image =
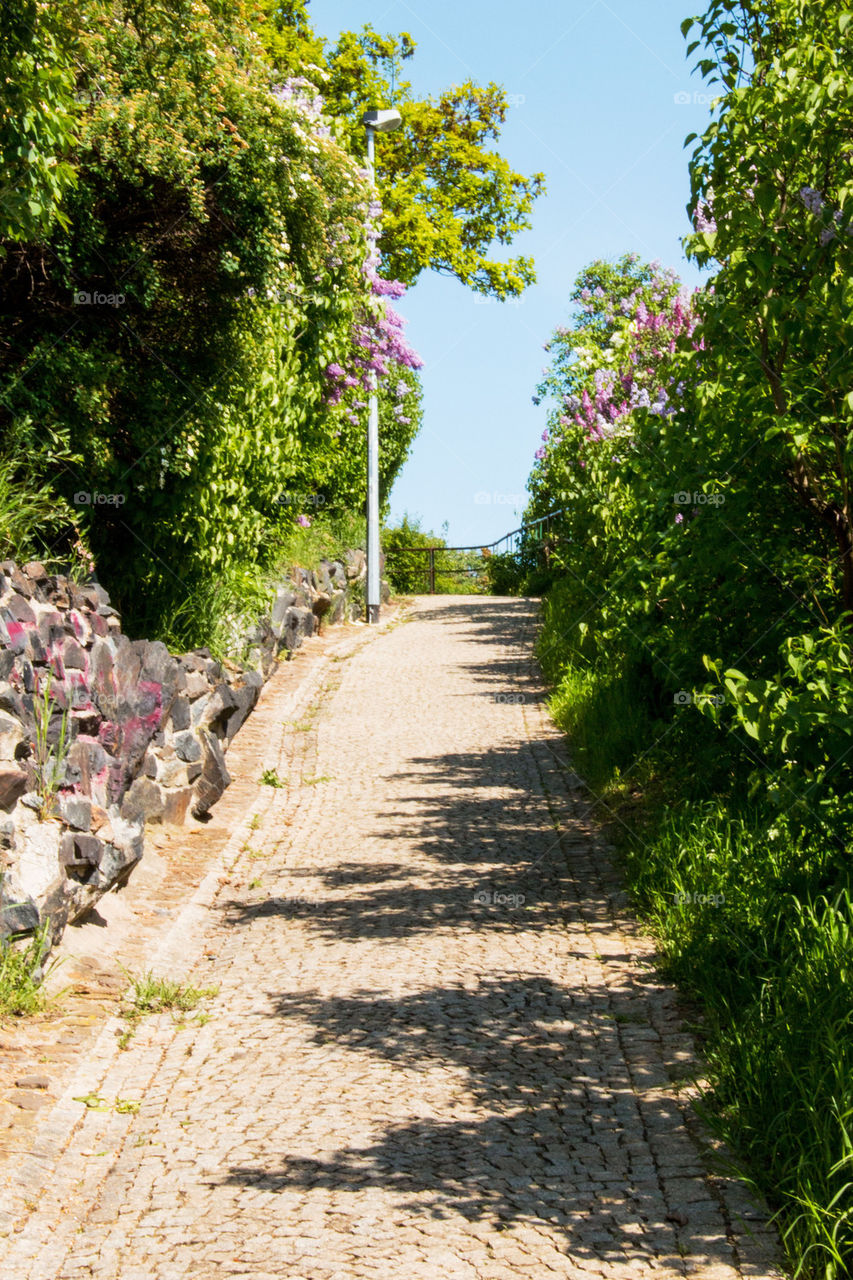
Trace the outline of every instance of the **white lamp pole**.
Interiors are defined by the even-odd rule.
[[[367,623],[378,623],[380,618],[380,541],[379,530],[378,419],[377,374],[372,369],[369,375],[369,399],[367,445],[367,556],[366,611]],[[366,133],[367,160],[371,187],[375,189],[374,146],[375,131],[393,131],[400,127],[402,120],[398,112],[388,109],[367,111],[363,117]]]

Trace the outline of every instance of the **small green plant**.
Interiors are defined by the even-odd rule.
[[[260,888],[262,884],[262,881],[260,877],[254,877],[249,883],[249,890],[253,889]]]
[[[249,824],[249,831],[256,831],[260,824],[260,819],[258,814],[254,814]]]
[[[332,780],[331,775],[303,775],[302,779],[303,785],[311,786],[321,784]]]
[[[127,1002],[121,1010],[122,1016],[131,1021],[136,1020],[145,1015],[166,1011],[181,1014],[195,1010],[201,1001],[217,995],[219,988],[215,986],[199,988],[189,985],[183,985],[177,980],[155,976],[150,970],[147,974],[136,977],[127,974],[131,984]]]
[[[0,940],[0,1017],[33,1015],[44,1007],[45,999],[41,985],[44,977],[43,962],[50,948],[48,937],[49,926],[47,921],[26,944],[12,938]]]
[[[73,1100],[83,1103],[88,1110],[105,1111],[109,1110],[110,1106],[106,1099],[95,1093],[90,1093],[86,1095],[75,1096]]]
[[[117,1097],[112,1103],[96,1093],[91,1093],[86,1095],[76,1096],[73,1100],[83,1103],[87,1109],[105,1112],[113,1110],[119,1114],[135,1114],[139,1111],[141,1103],[136,1100],[125,1099]]]
[[[42,688],[34,701],[35,739],[33,743],[37,793],[40,801],[40,817],[43,821],[48,815],[64,775],[65,760],[69,750],[68,731],[68,709],[62,711],[55,748],[50,742],[51,724],[60,707],[51,694],[52,678],[49,673]]]
[[[283,788],[287,784],[279,776],[277,772],[274,768],[268,768],[263,770],[260,779],[260,784],[270,786],[276,788]]]

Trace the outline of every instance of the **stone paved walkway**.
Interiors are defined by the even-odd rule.
[[[567,767],[530,658],[536,610],[528,602],[455,597],[419,600],[409,621],[381,631],[330,668],[313,704],[271,736],[261,767],[274,767],[289,786],[263,792],[262,812],[226,884],[190,912],[156,969],[220,985],[207,1024],[149,1017],[123,1052],[105,1031],[17,1180],[31,1198],[22,1228],[0,1242],[0,1275],[18,1280],[238,1280],[398,1280],[512,1280],[773,1277],[771,1237],[739,1185],[707,1175],[676,1079],[689,1073],[693,1050],[673,995],[654,975],[651,944],[632,924],[606,853],[586,815],[585,793]],[[64,1118],[78,1117],[55,1169],[49,1157]],[[73,1101],[73,1090],[105,1098],[103,1112]]]

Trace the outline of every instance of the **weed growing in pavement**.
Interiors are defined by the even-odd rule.
[[[286,780],[282,780],[275,769],[264,769],[259,780],[260,784],[270,786],[276,788],[283,788],[286,784]]]
[[[200,987],[182,984],[176,980],[162,977],[157,977],[150,971],[144,975],[134,977],[125,971],[131,985],[119,1014],[131,1023],[131,1027],[119,1036],[119,1047],[127,1048],[135,1030],[135,1023],[145,1015],[169,1011],[178,1025],[186,1025],[186,1019],[183,1015],[196,1009],[202,1001],[216,996],[219,990],[218,986]],[[193,1020],[201,1024],[209,1020],[209,1014],[202,1010]]]
[[[150,971],[146,974],[135,978],[131,977],[132,991],[131,1017],[168,1010],[191,1011],[204,999],[218,995],[218,987],[197,988],[191,985],[184,986],[177,980],[156,976]]]

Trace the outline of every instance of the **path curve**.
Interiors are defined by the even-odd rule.
[[[316,703],[272,737],[263,763],[288,782],[270,798],[230,877],[183,940],[196,982],[220,984],[209,1023],[178,1026],[166,1015],[146,1020],[126,1051],[100,1049],[80,1065],[77,1087],[105,1099],[106,1112],[85,1108],[57,1169],[37,1188],[23,1229],[0,1243],[4,1273],[22,1280],[279,1280],[514,1280],[775,1277],[771,1235],[740,1185],[708,1174],[677,1078],[689,1072],[693,1050],[672,991],[654,974],[652,944],[638,931],[544,703],[544,689],[531,660],[536,608],[532,602],[474,597],[419,598],[406,622],[384,629],[331,668]],[[141,1103],[135,1115],[115,1101]]]

